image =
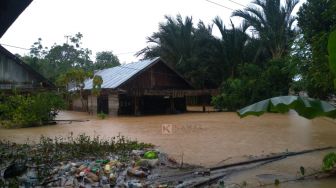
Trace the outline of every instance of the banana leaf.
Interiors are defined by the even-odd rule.
[[[237,112],[240,117],[245,117],[251,115],[259,116],[267,112],[272,112],[285,113],[291,110],[295,110],[299,115],[308,119],[312,119],[316,117],[323,116],[325,117],[336,118],[336,107],[331,104],[325,101],[310,98],[306,97],[296,96],[278,96],[280,97],[275,97],[258,102],[246,107],[239,110]]]

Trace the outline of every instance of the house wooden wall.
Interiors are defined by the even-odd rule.
[[[15,87],[24,88],[33,88],[33,86],[39,85],[39,81],[32,73],[28,72],[25,68],[21,66],[11,59],[2,54],[0,54],[0,89],[10,89],[15,86]]]
[[[15,88],[24,89],[28,89],[43,88],[48,87],[50,88],[54,86],[38,73],[31,68],[23,62],[0,45],[0,89],[11,89]]]

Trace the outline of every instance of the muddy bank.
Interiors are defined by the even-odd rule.
[[[184,161],[192,164],[209,166],[216,165],[226,158],[239,159],[248,158],[249,155],[258,155],[282,152],[287,150],[294,151],[336,145],[336,124],[332,121],[321,118],[310,120],[305,119],[293,114],[281,115],[283,114],[269,114],[259,117],[249,117],[241,119],[234,113],[194,113],[174,115],[166,115],[135,117],[110,117],[104,120],[100,120],[94,116],[90,116],[85,113],[73,112],[62,112],[57,119],[89,119],[90,121],[69,123],[65,122],[51,126],[20,129],[0,129],[0,138],[23,143],[27,140],[36,140],[42,135],[51,137],[61,135],[65,136],[71,132],[78,134],[85,133],[89,135],[100,135],[103,137],[110,137],[120,134],[143,142],[156,144],[163,151],[167,153],[179,161],[183,158]]]

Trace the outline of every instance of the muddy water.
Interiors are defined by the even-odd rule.
[[[121,134],[140,141],[152,143],[158,146],[164,151],[171,155],[179,161],[183,158],[184,162],[205,165],[214,165],[227,158],[237,158],[249,155],[257,155],[288,150],[292,151],[329,146],[336,146],[336,123],[331,120],[322,118],[312,120],[308,120],[298,116],[293,113],[285,115],[277,114],[267,114],[260,117],[249,117],[241,119],[234,113],[190,113],[175,115],[166,115],[135,117],[110,117],[104,120],[78,112],[62,112],[57,119],[89,119],[90,121],[81,122],[63,123],[56,125],[41,127],[18,129],[0,129],[0,138],[12,140],[18,142],[24,142],[28,139],[32,140],[36,140],[42,135],[54,137],[55,136],[65,136],[72,132],[75,134],[85,133],[89,135],[100,135],[104,137],[114,136]]]
[[[271,152],[295,151],[320,147],[332,146],[336,146],[336,124],[333,120],[322,118],[312,120],[308,120],[298,116],[294,113],[290,113],[285,115],[279,114],[267,114],[260,117],[249,117],[241,119],[234,113],[190,113],[175,115],[166,115],[135,117],[110,117],[104,120],[98,119],[85,113],[73,112],[62,112],[57,119],[73,119],[90,120],[85,122],[60,123],[58,125],[20,129],[0,129],[0,139],[7,139],[21,143],[26,142],[28,138],[31,141],[38,140],[41,135],[53,137],[56,136],[67,136],[71,131],[75,134],[85,133],[89,135],[100,135],[104,137],[110,137],[120,134],[139,141],[152,143],[156,145],[179,161],[183,160],[188,163],[210,166],[222,163],[226,159],[225,163],[245,159],[250,155],[259,155],[273,153]],[[261,169],[234,177],[233,180],[245,180],[258,177],[264,178],[276,174],[296,175],[299,163],[295,160],[289,160],[287,165],[278,166],[275,164],[269,168]],[[336,187],[336,180],[323,180],[311,182],[289,183],[280,187]],[[313,164],[312,168],[319,168],[323,155],[318,153],[316,158],[307,158],[299,164]]]

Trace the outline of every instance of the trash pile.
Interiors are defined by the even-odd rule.
[[[115,155],[111,155],[110,157],[102,159],[91,159],[71,161],[62,162],[52,167],[48,177],[43,177],[41,180],[41,168],[47,168],[47,164],[38,165],[33,166],[17,162],[13,163],[6,168],[3,175],[4,180],[15,177],[17,176],[18,184],[27,187],[41,186],[52,187],[105,187],[103,188],[112,187],[130,187],[137,188],[149,186],[146,183],[147,177],[152,175],[152,170],[160,165],[160,159],[163,160],[166,156],[165,154],[161,153],[157,150],[133,150],[130,154],[130,158],[127,162],[119,160],[119,156]]]
[[[33,164],[29,161],[13,159],[11,162],[0,164],[1,172],[0,187],[22,186],[27,187],[34,187],[38,186],[47,187],[101,187],[105,188],[112,187],[127,187],[131,188],[152,187],[159,187],[163,188],[169,185],[161,184],[154,185],[148,181],[150,178],[159,176],[160,170],[169,166],[178,168],[178,164],[174,159],[170,158],[165,154],[154,148],[146,148],[144,149],[138,149],[128,152],[128,156],[115,154],[111,154],[107,157],[92,157],[70,160],[66,160],[51,164],[41,164],[35,163]],[[0,160],[7,159],[3,157],[0,149]]]

